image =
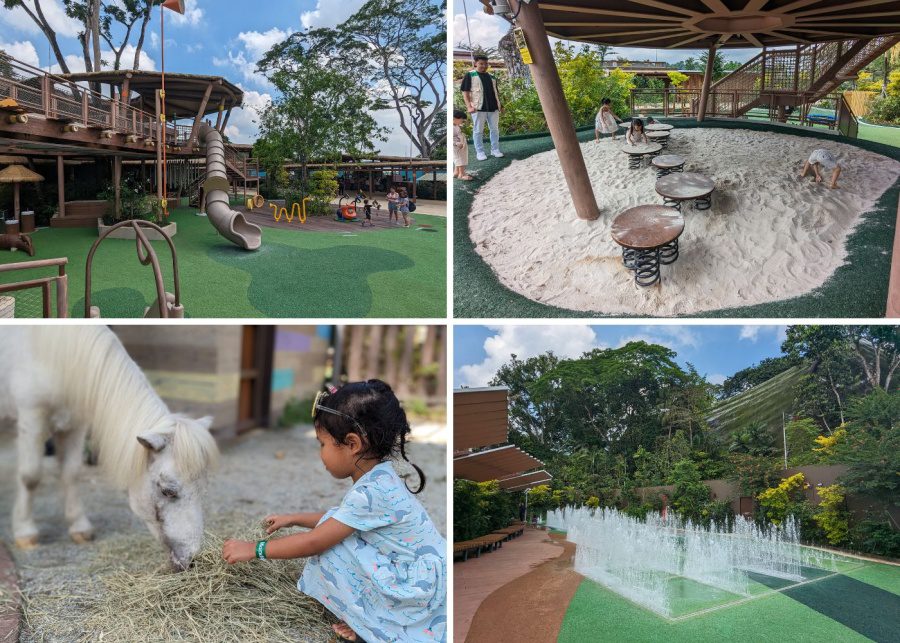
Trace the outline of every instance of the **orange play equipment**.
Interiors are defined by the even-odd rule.
[[[357,217],[357,211],[355,202],[350,204],[341,206],[341,218],[348,220],[355,220]]]

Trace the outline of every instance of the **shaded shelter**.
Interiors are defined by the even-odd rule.
[[[7,167],[0,171],[0,183],[9,183],[13,184],[14,204],[14,218],[18,220],[20,212],[20,184],[27,182],[36,182],[43,181],[44,177],[21,165],[15,164]]]
[[[848,41],[846,48],[837,46],[835,59],[825,68],[818,92],[847,68],[856,68],[869,57],[877,56],[880,48],[892,46],[900,32],[900,4],[894,0],[686,0],[550,0],[529,4],[509,0],[511,13],[505,16],[523,30],[533,63],[530,67],[534,82],[578,217],[592,221],[600,215],[550,46],[549,36],[593,44],[676,49],[708,48],[709,56],[696,112],[698,122],[703,120],[707,110],[716,51],[721,48],[764,48],[787,45],[796,46],[793,89],[797,93],[800,74],[801,48],[823,43]],[[488,13],[494,13],[490,0],[482,0]],[[815,70],[816,49],[810,52]],[[761,79],[765,80],[765,61],[764,57]],[[877,48],[867,46],[878,38]]]

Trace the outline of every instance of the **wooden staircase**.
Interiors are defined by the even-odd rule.
[[[710,92],[715,95],[720,110],[731,111],[736,116],[742,116],[755,107],[764,106],[781,108],[804,106],[803,114],[809,106],[835,90],[845,81],[854,79],[863,68],[900,41],[900,37],[884,36],[868,40],[857,39],[804,45],[791,49],[766,49],[730,74],[710,86]],[[732,105],[725,106],[730,100]]]

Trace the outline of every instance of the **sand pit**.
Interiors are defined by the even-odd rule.
[[[577,220],[555,150],[517,161],[495,175],[475,196],[469,215],[469,230],[476,250],[506,287],[540,303],[596,313],[674,316],[794,298],[822,286],[846,258],[846,240],[865,212],[869,211],[900,176],[900,162],[841,142],[741,129],[673,129],[668,152],[686,157],[685,170],[710,176],[716,183],[711,209],[701,212],[684,206],[685,231],[680,240],[680,257],[673,265],[663,266],[661,284],[641,289],[621,261],[621,249],[610,238],[610,225],[616,214],[634,205],[663,203],[654,189],[656,175],[652,168],[628,169],[622,138],[581,144],[602,217],[592,222]],[[812,148],[829,149],[844,167],[837,191],[797,177]]]

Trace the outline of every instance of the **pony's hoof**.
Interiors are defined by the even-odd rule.
[[[93,540],[94,536],[92,532],[72,532],[70,535],[71,539],[77,544],[85,544]]]
[[[36,535],[18,538],[15,539],[15,543],[18,548],[24,550],[31,550],[37,548],[38,544],[38,538],[39,537]]]

